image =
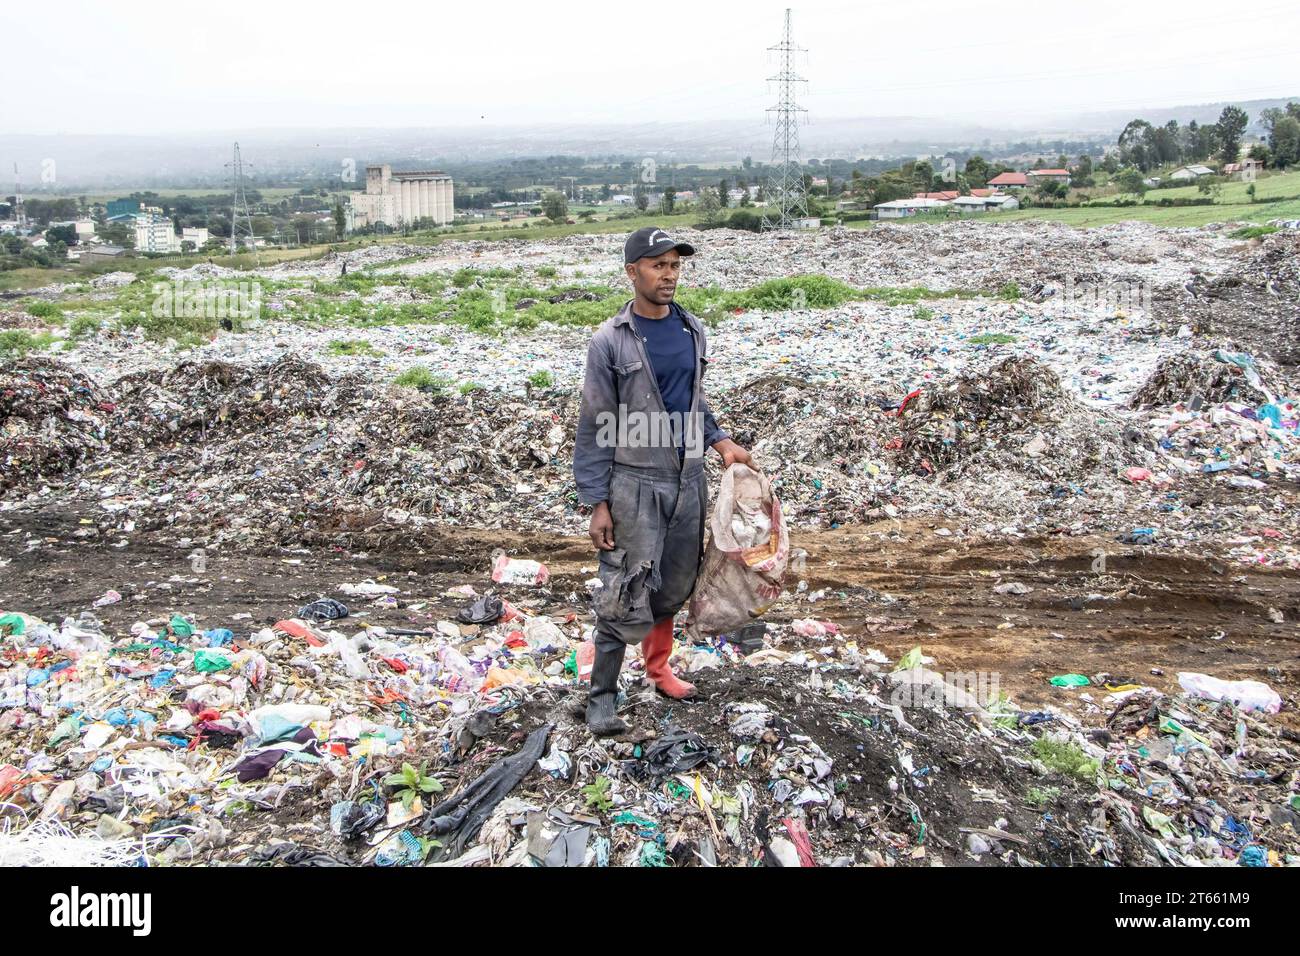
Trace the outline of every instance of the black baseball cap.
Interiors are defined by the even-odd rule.
[[[694,247],[688,243],[672,239],[664,230],[656,227],[645,227],[632,233],[625,242],[625,264],[634,262],[647,256],[656,257],[676,248],[681,256],[689,256],[695,253]]]

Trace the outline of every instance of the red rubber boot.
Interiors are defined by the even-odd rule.
[[[695,686],[674,676],[669,666],[668,661],[673,645],[673,620],[669,618],[655,624],[642,642],[642,652],[647,674],[656,686],[659,691],[675,699],[687,699],[695,696],[696,692]]]

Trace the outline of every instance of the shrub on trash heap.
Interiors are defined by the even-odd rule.
[[[91,337],[97,334],[101,326],[101,320],[93,316],[87,315],[77,315],[68,326],[69,336],[73,341]]]
[[[401,772],[387,775],[384,779],[384,784],[394,788],[394,795],[399,797],[405,809],[409,810],[418,795],[442,791],[442,786],[436,779],[425,774],[426,765],[422,764],[418,769],[409,763],[403,763]]]
[[[967,340],[969,344],[979,345],[1010,344],[1016,342],[1016,337],[1008,333],[982,333],[971,337]]]
[[[1249,240],[1250,239],[1256,239],[1279,231],[1279,227],[1270,225],[1257,225],[1240,228],[1229,234],[1232,238]]]
[[[1027,791],[1025,799],[1030,806],[1037,808],[1042,808],[1054,802],[1060,795],[1060,789],[1056,787],[1032,787]]]
[[[553,386],[553,378],[551,374],[548,370],[540,370],[527,377],[528,384],[534,388],[539,389],[545,389]]]
[[[48,332],[35,335],[20,329],[0,331],[0,358],[22,357],[33,351],[41,351],[49,347],[54,341],[54,337]]]
[[[382,354],[374,348],[368,340],[360,339],[358,340],[334,340],[329,343],[329,351],[335,355],[348,356],[376,356]]]
[[[394,380],[396,386],[412,388],[423,391],[438,391],[450,385],[450,380],[441,376],[436,376],[425,366],[415,366],[397,376]]]
[[[1094,759],[1090,758],[1075,744],[1042,737],[1033,742],[1031,749],[1034,755],[1050,770],[1085,781],[1094,779],[1099,769],[1099,763]]]
[[[61,315],[61,309],[54,303],[42,301],[29,303],[26,307],[26,311],[31,315],[38,317],[57,317]]]
[[[724,291],[716,287],[688,289],[678,294],[677,301],[694,314],[705,320],[714,319],[728,312],[755,310],[780,311],[795,309],[820,309],[833,308],[864,297],[862,291],[850,285],[822,275],[803,275],[769,280],[747,290]]]
[[[611,780],[603,775],[598,775],[593,783],[582,787],[580,791],[583,796],[585,804],[588,808],[602,812],[606,812],[613,808],[613,803],[610,796]]]

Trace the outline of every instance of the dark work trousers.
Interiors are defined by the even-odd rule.
[[[604,585],[595,593],[594,606],[597,619],[595,642],[598,649],[619,650],[618,644],[639,644],[654,624],[675,615],[689,598],[696,581],[702,556],[707,492],[702,459],[686,459],[680,470],[613,466],[609,494],[615,549],[599,552],[599,576]]]

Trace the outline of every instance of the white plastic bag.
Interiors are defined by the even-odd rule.
[[[330,645],[338,654],[343,664],[345,672],[352,678],[369,680],[374,676],[354,643],[339,632],[332,632]]]
[[[779,597],[789,556],[789,542],[779,503],[766,476],[742,464],[732,464],[723,474],[710,525],[710,539],[690,604],[689,627],[699,634],[714,635],[736,630],[760,615]],[[742,532],[742,540],[737,540],[736,531]]]
[[[1259,710],[1276,714],[1281,708],[1281,697],[1264,683],[1249,680],[1227,681],[1199,673],[1181,671],[1177,676],[1180,685],[1188,695],[1215,700],[1228,700],[1234,702],[1240,709],[1248,711]]]

